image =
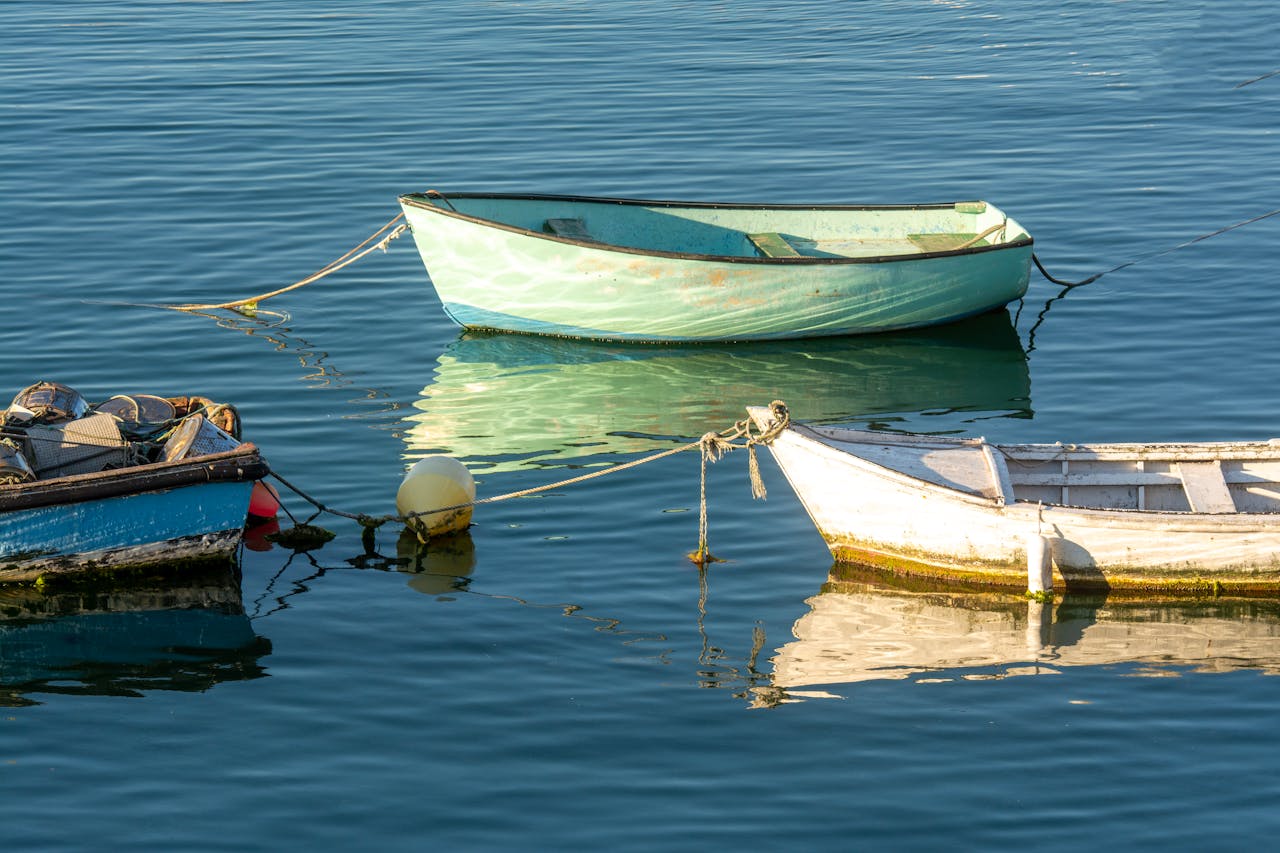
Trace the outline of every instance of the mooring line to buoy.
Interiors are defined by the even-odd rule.
[[[1278,69],[1259,76],[1242,82],[1233,87],[1235,89],[1239,89],[1243,87],[1269,78],[1280,74],[1280,69]]]
[[[363,527],[367,545],[374,530],[391,521],[407,523],[420,517],[523,497],[576,484],[634,468],[694,449],[702,450],[702,470],[699,549],[688,556],[699,565],[714,560],[707,549],[706,496],[706,464],[717,460],[726,453],[738,449],[748,449],[749,471],[753,497],[762,498],[767,496],[760,476],[755,447],[772,442],[790,424],[786,405],[776,400],[770,407],[775,414],[774,423],[765,430],[753,431],[750,418],[736,422],[733,426],[719,432],[708,432],[696,441],[619,465],[551,483],[457,504],[403,514],[372,515],[341,510],[325,504],[273,471],[269,475],[314,507],[316,512],[301,523],[295,522],[295,528],[306,528],[328,534],[322,538],[332,538],[332,534],[310,524],[319,515],[326,513],[356,521]]]
[[[1028,332],[1026,351],[1028,355],[1036,349],[1035,342],[1037,332],[1045,321],[1053,304],[1061,300],[1074,289],[1091,283],[1105,275],[1150,259],[1168,254],[1185,247],[1249,224],[1280,214],[1280,208],[1268,212],[1196,237],[1181,243],[1171,248],[1121,264],[1077,282],[1069,282],[1054,277],[1047,272],[1036,255],[1032,254],[1032,259],[1039,270],[1048,281],[1061,286],[1061,290],[1046,301]],[[1018,310],[1019,318],[1022,310],[1022,303],[1020,300]]]
[[[402,235],[408,226],[404,223],[392,228],[405,215],[401,213],[395,217],[355,247],[316,272],[288,286],[247,298],[222,303],[184,304],[164,305],[163,307],[175,310],[191,312],[213,310],[234,310],[248,306],[255,306],[260,302],[315,282],[361,259],[376,249],[380,249],[385,252],[390,242]],[[377,239],[390,229],[390,233]]]
[[[1033,252],[1032,259],[1037,268],[1048,281],[1068,289],[1087,285],[1110,273],[1165,255],[1194,244],[1236,229],[1268,218],[1280,214],[1280,207],[1273,210],[1196,237],[1178,244],[1170,248],[1125,262],[1076,282],[1065,281],[1052,276],[1045,268],[1037,256]]]

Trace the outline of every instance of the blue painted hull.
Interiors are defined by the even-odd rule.
[[[48,573],[70,572],[87,568],[108,569],[230,557],[240,543],[254,481],[266,473],[266,467],[251,444],[233,451],[166,465],[148,465],[7,487],[0,494],[0,581],[27,581]]]

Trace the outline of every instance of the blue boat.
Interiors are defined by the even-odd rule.
[[[156,565],[230,560],[240,544],[255,485],[269,470],[256,445],[239,441],[239,417],[233,407],[200,397],[118,397],[92,408],[64,386],[40,382],[25,391],[3,414],[0,442],[0,582],[31,581],[48,574],[142,568]],[[44,405],[23,405],[41,398]]]
[[[463,327],[594,339],[657,342],[751,341],[870,333],[931,326],[981,314],[1020,298],[1027,289],[1033,242],[1031,236],[1002,210],[983,201],[883,206],[758,205],[563,196],[460,193],[446,196],[434,192],[405,194],[398,199],[445,313]]]

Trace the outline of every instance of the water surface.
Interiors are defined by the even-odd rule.
[[[451,452],[472,465],[484,497],[634,461],[732,423],[745,405],[787,399],[804,418],[1019,441],[1269,439],[1280,421],[1276,215],[1168,253],[1176,245],[1280,207],[1277,126],[1276,16],[1271,3],[1061,2],[657,3],[650,0],[322,4],[279,2],[5,4],[0,10],[3,86],[0,389],[59,379],[97,400],[118,392],[197,393],[234,402],[276,470],[333,508],[388,514],[404,466],[427,452]],[[700,574],[684,557],[698,542],[698,459],[687,453],[582,484],[481,507],[469,539],[420,554],[387,525],[367,553],[354,522],[327,518],[338,539],[298,556],[256,538],[244,555],[241,580],[86,598],[0,600],[0,844],[6,849],[501,849],[579,845],[617,849],[1079,847],[1258,847],[1277,833],[1275,615],[1270,605],[1060,604],[1034,618],[1025,604],[919,599],[917,591],[833,589],[827,551],[767,456],[768,501],[752,501],[740,453],[710,467],[710,548],[725,560]],[[139,305],[243,298],[288,284],[325,265],[396,215],[396,194],[430,188],[777,202],[884,203],[989,199],[1027,226],[1048,269],[1069,281],[1139,260],[1067,294],[1041,277],[1009,312],[937,332],[753,347],[648,348],[463,335],[446,320],[408,240],[277,301],[255,320],[182,314]],[[853,624],[805,648],[830,600]],[[797,644],[823,666],[792,682]],[[852,677],[892,660],[896,677]],[[933,633],[899,630],[914,612]]]

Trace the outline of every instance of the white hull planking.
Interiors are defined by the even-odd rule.
[[[1208,513],[1079,508],[1012,499],[1006,504],[1000,494],[1014,495],[1001,459],[988,459],[991,476],[986,488],[974,494],[919,479],[831,447],[803,428],[790,428],[773,440],[771,451],[836,558],[894,569],[903,572],[1026,587],[1027,579],[1027,539],[1038,534],[1048,539],[1056,575],[1070,586],[1212,588],[1222,585],[1242,588],[1280,587],[1280,513]],[[970,444],[963,450],[970,456],[992,446]],[[766,409],[751,410],[758,422],[769,417]]]

